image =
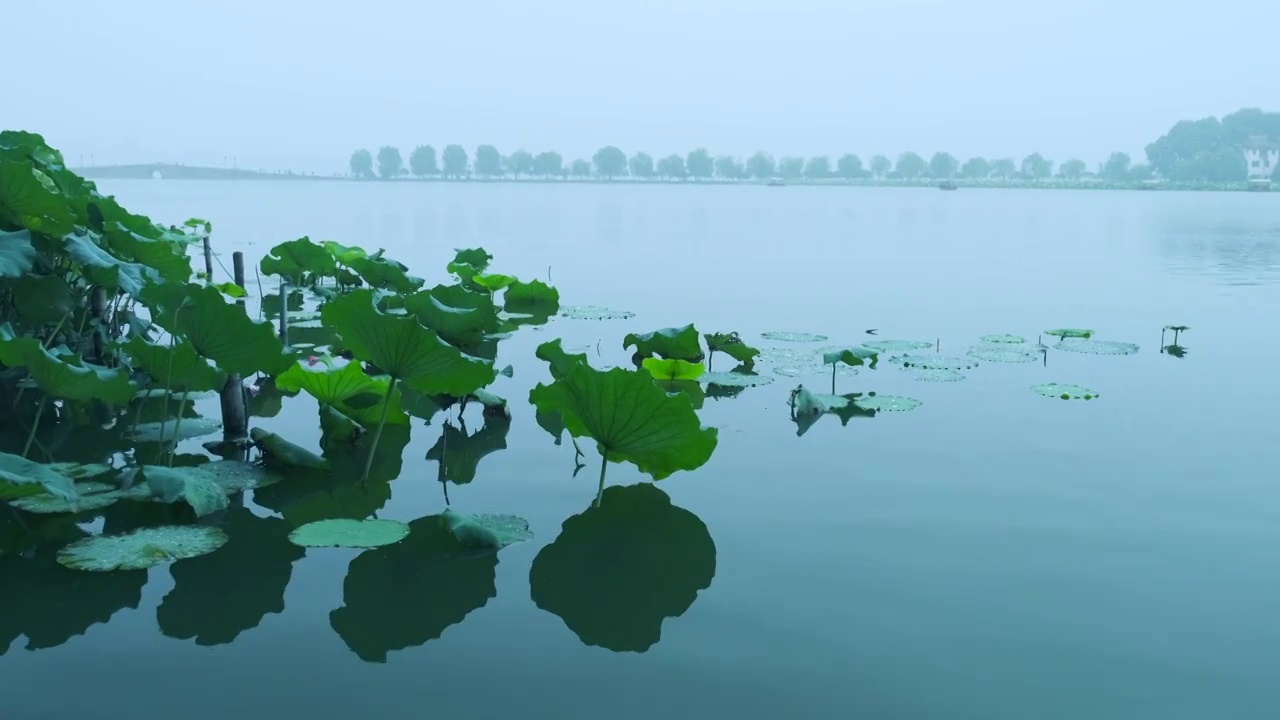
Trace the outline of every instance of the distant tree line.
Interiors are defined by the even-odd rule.
[[[844,154],[832,162],[829,156],[775,158],[762,150],[743,160],[730,155],[714,156],[701,146],[684,155],[672,154],[655,160],[650,154],[640,151],[629,157],[618,146],[603,146],[589,159],[565,160],[558,152],[544,151],[535,155],[521,148],[505,156],[493,145],[479,145],[471,156],[460,144],[446,145],[439,154],[432,145],[417,146],[409,155],[407,167],[398,148],[384,145],[375,156],[367,150],[357,150],[350,158],[350,174],[357,179],[392,179],[411,175],[420,178],[540,178],[611,179],[627,177],[644,180],[820,180],[895,179],[1045,180],[1054,177],[1072,181],[1090,177],[1115,182],[1145,181],[1157,177],[1181,181],[1235,182],[1244,180],[1248,173],[1242,147],[1254,138],[1264,137],[1280,143],[1280,114],[1247,108],[1222,118],[1178,122],[1168,133],[1146,147],[1147,163],[1134,163],[1128,154],[1116,151],[1094,169],[1075,157],[1058,165],[1036,152],[1021,159],[972,157],[962,162],[948,152],[935,152],[928,160],[914,152],[902,152],[894,161],[884,155],[873,155],[866,164],[857,154]]]

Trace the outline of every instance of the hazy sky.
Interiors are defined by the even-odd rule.
[[[234,155],[240,166],[339,172],[355,147],[399,146],[494,143],[503,151],[557,149],[568,158],[586,156],[605,143],[658,155],[704,145],[717,154],[860,154],[949,151],[956,155],[1019,156],[1038,150],[1058,162],[1074,155],[1095,163],[1115,148],[1138,154],[1177,119],[1224,114],[1246,105],[1280,110],[1280,1],[1072,0],[1063,3],[1016,0],[456,0],[365,0],[355,3],[284,0],[225,0],[197,3],[168,0],[1,0],[6,70],[0,105],[0,127],[39,131],[74,164],[92,154],[97,163],[167,161],[220,165]]]

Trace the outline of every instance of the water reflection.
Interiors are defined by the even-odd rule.
[[[498,560],[496,550],[479,551],[465,547],[443,526],[440,515],[432,515],[411,522],[409,536],[398,544],[364,552],[351,561],[344,583],[343,606],[330,612],[330,624],[351,650],[366,662],[386,662],[388,652],[422,645],[441,636],[447,628],[461,622],[470,612],[483,606],[496,595],[495,577]]]
[[[291,577],[293,563],[305,556],[305,550],[287,541],[291,526],[282,519],[257,516],[244,507],[231,507],[219,524],[229,537],[228,543],[216,552],[170,565],[170,572],[175,583],[156,610],[157,620],[163,635],[180,639],[194,639],[198,645],[210,646],[231,643],[244,631],[257,627],[266,614],[284,612],[284,593]]]
[[[475,479],[479,461],[488,455],[507,448],[506,440],[511,426],[511,418],[503,414],[486,414],[481,429],[472,434],[468,434],[465,418],[459,417],[456,427],[453,421],[448,419],[444,421],[440,438],[426,454],[426,459],[439,462],[438,481],[443,484],[450,482],[459,485],[469,483]]]
[[[537,606],[560,617],[584,644],[621,652],[644,652],[660,640],[662,621],[682,615],[694,602],[699,591],[710,587],[716,568],[716,547],[705,524],[691,512],[673,505],[666,494],[650,483],[628,486],[616,486],[605,489],[600,504],[566,520],[557,539],[539,552],[530,571],[531,596]]]
[[[107,623],[118,610],[138,608],[147,578],[147,571],[126,571],[107,573],[90,573],[66,569],[56,562],[56,549],[62,545],[88,535],[75,524],[70,516],[43,518],[21,517],[6,510],[0,516],[0,588],[5,588],[3,609],[0,613],[0,656],[21,636],[27,637],[26,649],[32,651],[56,647],[85,632],[94,624]]]

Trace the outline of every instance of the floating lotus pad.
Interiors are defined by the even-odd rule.
[[[863,343],[863,346],[875,350],[884,354],[892,354],[907,353],[932,347],[936,344],[932,342],[895,339],[879,340]]]
[[[730,372],[710,372],[704,373],[698,378],[700,382],[728,387],[747,387],[767,385],[775,381],[772,376],[743,373],[728,371]]]
[[[1000,344],[1021,344],[1026,342],[1025,338],[1010,334],[994,334],[981,336],[980,340],[985,343]]]
[[[1136,354],[1139,350],[1139,346],[1133,343],[1077,338],[1068,338],[1054,345],[1055,349],[1081,353],[1103,355],[1127,355]]]
[[[818,334],[799,332],[775,331],[763,332],[761,337],[770,340],[783,342],[800,343],[804,343],[821,342],[827,340],[827,336]]]
[[[207,526],[165,526],[141,529],[124,535],[96,536],[82,539],[67,545],[57,553],[57,562],[71,569],[99,572],[144,569],[172,561],[201,556],[217,550],[227,542],[228,536],[219,528]]]
[[[370,548],[391,545],[405,538],[410,530],[408,525],[397,520],[377,519],[358,520],[343,518],[314,521],[298,527],[289,534],[288,539],[296,545],[304,547],[327,547]]]
[[[759,360],[763,363],[782,365],[807,365],[812,364],[816,367],[822,366],[822,355],[817,349],[805,348],[766,348],[761,350]]]
[[[887,395],[869,395],[854,400],[855,405],[864,409],[882,412],[904,412],[914,410],[923,403],[919,400],[906,397]]]
[[[946,369],[923,369],[911,368],[906,370],[915,380],[927,382],[956,382],[965,379],[966,376],[954,370]]]
[[[1026,363],[1041,359],[1041,354],[1037,351],[1013,345],[1007,346],[996,344],[988,344],[974,346],[968,349],[967,355],[983,361],[1006,363]]]
[[[84,512],[105,508],[126,497],[124,493],[115,491],[81,495],[75,499],[71,499],[44,493],[18,498],[11,501],[12,506],[32,514],[52,514]]]
[[[801,367],[799,366],[778,366],[773,368],[772,371],[777,376],[792,378],[815,373],[820,369],[817,365]]]
[[[1086,339],[1092,337],[1094,331],[1090,329],[1069,328],[1063,329],[1055,329],[1045,330],[1043,334],[1058,337],[1062,339],[1069,338],[1079,338]]]
[[[968,359],[956,356],[949,356],[930,353],[926,354],[909,354],[893,359],[905,368],[927,370],[960,370],[974,368],[978,365],[977,359]]]
[[[1044,397],[1071,400],[1090,400],[1099,397],[1098,393],[1088,388],[1072,384],[1048,383],[1031,386],[1032,391]]]
[[[529,540],[534,537],[527,520],[513,515],[489,514],[468,515],[447,509],[441,514],[441,521],[454,537],[465,546],[500,549],[512,544]]]
[[[567,319],[588,320],[622,320],[634,318],[634,313],[626,311],[618,311],[599,306],[567,306],[561,309],[559,315]]]
[[[130,440],[146,442],[178,441],[207,436],[218,432],[222,426],[221,422],[215,419],[204,416],[183,418],[180,425],[174,420],[169,420],[163,423],[158,422],[138,424],[128,436]]]

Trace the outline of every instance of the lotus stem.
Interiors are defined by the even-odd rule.
[[[836,374],[837,364],[833,363],[831,391],[832,396],[836,393]]]
[[[392,377],[384,400],[379,422],[372,441],[364,470],[361,477],[361,483],[367,482],[371,469],[373,461],[387,417],[391,396],[396,386],[397,379]]]
[[[601,501],[605,484],[605,479],[608,459],[607,456],[607,450],[602,451],[601,468],[598,487],[598,492],[593,506],[599,507]]]
[[[33,442],[42,417],[43,411],[47,403],[46,398],[42,397],[39,404],[34,420],[28,434],[22,455],[25,459],[29,451]]]

